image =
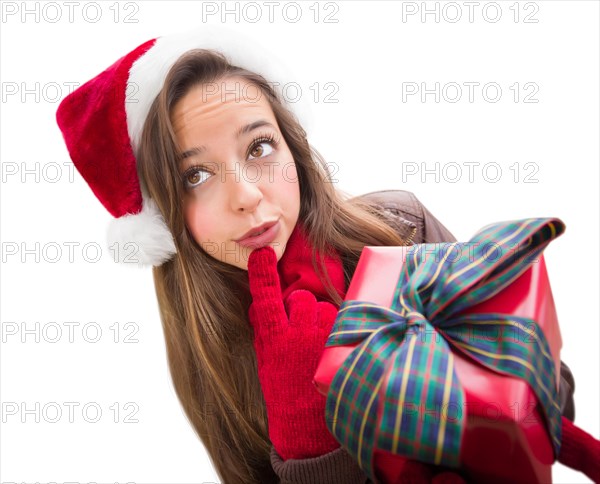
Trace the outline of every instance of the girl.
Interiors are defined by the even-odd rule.
[[[453,235],[408,191],[384,191],[353,198],[332,186],[323,160],[308,143],[305,132],[294,113],[271,83],[277,75],[245,40],[242,52],[231,38],[213,37],[205,27],[203,33],[146,41],[64,99],[56,115],[74,164],[103,204],[116,218],[110,234],[111,245],[118,242],[127,262],[151,263],[174,387],[189,420],[205,446],[219,475],[225,483],[364,483],[368,479],[327,430],[324,417],[325,398],[314,389],[312,377],[363,247],[456,241]],[[456,472],[410,462],[404,470],[402,482],[465,482]],[[567,366],[563,364],[560,393],[563,416],[574,419],[572,393],[574,382]],[[136,99],[128,99],[127,86],[135,86]]]

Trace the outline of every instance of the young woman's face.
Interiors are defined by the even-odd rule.
[[[269,103],[256,86],[241,78],[233,77],[192,88],[174,107],[171,118],[182,154],[179,171],[186,194],[183,201],[186,225],[196,241],[211,256],[226,263],[247,270],[248,257],[253,250],[264,245],[272,245],[279,261],[297,221],[300,207],[300,191],[294,159],[280,131]],[[247,246],[240,239],[251,230],[276,220],[274,239]]]

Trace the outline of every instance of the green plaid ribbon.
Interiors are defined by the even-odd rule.
[[[455,373],[453,351],[459,351],[495,372],[524,379],[539,399],[557,458],[561,443],[561,414],[555,380],[555,367],[547,340],[534,319],[499,313],[459,314],[464,310],[494,296],[525,272],[549,243],[564,232],[565,224],[559,218],[529,218],[487,225],[467,243],[419,244],[411,246],[399,277],[391,308],[360,300],[346,300],[342,304],[325,347],[358,344],[338,370],[330,387],[326,403],[326,419],[329,430],[373,481],[377,482],[373,467],[374,450],[379,449],[431,464],[460,467],[460,444],[466,421],[464,390]],[[499,337],[490,338],[490,330]]]

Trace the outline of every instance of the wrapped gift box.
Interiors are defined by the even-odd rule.
[[[466,413],[466,422],[460,446],[460,467],[474,482],[499,483],[512,482],[551,483],[551,467],[555,459],[550,435],[544,423],[544,417],[535,394],[524,380],[494,372],[453,348],[456,375],[464,388]],[[465,310],[459,314],[497,312],[530,318],[537,322],[548,342],[555,367],[557,391],[560,377],[560,352],[562,340],[543,254],[539,254],[531,266],[509,285],[492,297]],[[399,275],[406,259],[418,246],[403,247],[364,247],[345,300],[369,301],[390,308]],[[337,371],[357,345],[325,347],[313,382],[322,394],[326,395]],[[387,484],[395,482],[402,467],[403,457],[378,449],[374,453],[373,462],[379,479]],[[411,411],[431,414],[432,409],[418,408]],[[490,333],[490,338],[499,336]]]

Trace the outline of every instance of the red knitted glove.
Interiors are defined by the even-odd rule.
[[[280,283],[276,254],[272,247],[268,246],[254,250],[249,256],[248,273],[252,301],[248,315],[254,330],[254,346],[257,354],[258,374],[267,410],[270,440],[283,461],[292,458],[301,459],[319,456],[337,449],[340,445],[327,429],[325,421],[325,406],[326,398],[317,391],[312,381],[320,357],[336,317],[338,308],[329,302],[318,302],[314,293],[302,288],[287,292],[288,285]],[[313,281],[308,286],[317,293],[324,293],[315,282],[315,275],[309,258],[308,265],[302,255],[310,252],[300,231],[296,229],[289,241],[281,261],[281,268],[294,287],[299,287],[299,281]],[[337,289],[343,293],[343,271],[339,260],[337,269],[342,271],[342,287]],[[284,302],[282,288],[287,295]]]
[[[562,420],[562,441],[558,461],[572,469],[582,472],[595,483],[600,483],[600,441],[577,426],[563,415]]]

